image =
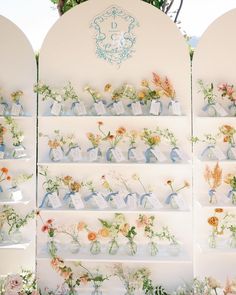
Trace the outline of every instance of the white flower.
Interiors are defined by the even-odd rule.
[[[207,280],[209,287],[213,288],[211,289],[221,288],[221,286],[219,282],[215,279],[212,277],[208,277]]]
[[[22,281],[22,277],[18,274],[14,275],[10,275],[6,278],[5,285],[5,290],[7,295],[17,295],[21,290],[23,285]]]

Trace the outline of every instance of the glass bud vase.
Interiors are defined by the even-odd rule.
[[[209,248],[216,248],[217,246],[216,234],[214,233],[213,233],[209,236],[208,240],[208,244]]]
[[[54,239],[54,237],[48,237],[47,246],[47,251],[50,256],[50,257],[54,257],[55,256],[58,249],[57,244]]]
[[[92,295],[102,295],[103,294],[101,290],[100,291],[101,286],[101,282],[99,281],[100,282],[94,281],[93,285],[94,284],[93,288],[94,286],[94,289],[91,294]]]
[[[115,239],[111,240],[108,244],[108,252],[110,255],[114,255],[117,254],[117,253],[119,249],[119,245]]]
[[[235,144],[232,144],[228,147],[227,152],[227,159],[230,160],[236,160],[235,149],[236,145],[235,147]]]
[[[148,253],[152,256],[156,256],[158,253],[159,252],[157,243],[153,241],[150,241],[148,244]]]
[[[126,253],[130,256],[134,256],[137,252],[137,244],[132,240],[130,240],[126,243],[125,247]]]
[[[6,237],[6,234],[2,227],[3,227],[3,224],[1,224],[1,219],[0,221],[0,244],[4,242]]]
[[[236,189],[233,189],[229,191],[228,196],[228,197],[231,201],[232,205],[236,205]]]
[[[19,229],[17,228],[10,236],[10,240],[15,244],[19,244],[22,240],[22,235]]]
[[[90,253],[93,255],[98,255],[101,251],[101,245],[100,241],[94,240],[96,241],[92,241],[90,247]]]
[[[236,232],[232,232],[229,240],[229,244],[230,248],[234,248],[235,250],[236,246]]]
[[[70,242],[69,249],[72,254],[77,254],[80,250],[81,245],[80,244],[78,240],[74,240],[74,239]]]
[[[168,246],[168,251],[171,256],[178,256],[180,252],[180,245],[176,242],[171,242]]]

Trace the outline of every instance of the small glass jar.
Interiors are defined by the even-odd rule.
[[[100,282],[96,281],[93,281],[93,285],[94,289],[91,294],[92,295],[102,295],[103,294],[101,290],[100,291],[101,286],[101,282],[99,281]]]
[[[181,248],[179,244],[176,242],[171,242],[168,246],[168,253],[172,256],[178,256],[180,252],[180,248]]]
[[[137,251],[137,244],[132,240],[130,240],[126,243],[125,248],[126,252],[129,256],[133,256],[136,255]]]
[[[69,245],[69,249],[72,254],[77,254],[80,250],[81,246],[78,240],[73,239],[70,243]]]
[[[100,241],[96,240],[94,241],[92,241],[90,245],[90,253],[93,255],[97,255],[101,253],[101,245]]]
[[[235,249],[236,247],[236,232],[232,232],[229,240],[229,244],[230,248],[231,248]]]
[[[19,228],[18,228],[11,234],[10,235],[10,240],[15,244],[19,244],[22,240],[22,235]]]
[[[158,248],[158,244],[156,242],[152,241],[151,240],[148,244],[148,252],[151,256],[155,256],[157,255],[159,251]]]
[[[55,257],[56,253],[58,249],[57,243],[54,239],[54,237],[48,237],[47,246],[47,251],[50,256],[51,257]]]
[[[111,255],[116,255],[119,249],[119,245],[117,241],[114,239],[112,239],[108,244],[108,253]]]
[[[208,241],[209,248],[216,248],[217,246],[216,234],[214,233],[213,233],[209,236]]]

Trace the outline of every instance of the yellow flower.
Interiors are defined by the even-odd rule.
[[[188,181],[184,181],[184,186],[188,188],[190,187],[190,185]]]
[[[148,87],[149,85],[148,81],[144,79],[143,81],[142,79],[141,85],[144,87]]]
[[[144,99],[145,97],[145,92],[144,91],[140,91],[138,94],[138,98],[140,99]]]
[[[109,230],[107,228],[103,228],[99,231],[99,235],[105,238],[109,236]]]
[[[105,93],[106,92],[109,92],[111,90],[112,86],[111,84],[106,84],[104,88]]]
[[[139,176],[137,174],[133,174],[132,177],[134,180],[139,180]]]

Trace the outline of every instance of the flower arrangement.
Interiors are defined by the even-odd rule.
[[[3,205],[1,209],[0,208],[1,216],[4,217],[3,222],[3,224],[6,223],[8,227],[8,234],[11,235],[10,237],[14,243],[19,243],[21,240],[21,235],[19,234],[19,230],[23,227],[27,225],[29,221],[35,217],[35,214],[34,210],[28,213],[24,216],[19,215],[15,210],[15,209],[7,205]]]
[[[0,125],[0,158],[3,159],[4,157],[5,147],[4,140],[4,136],[7,130],[6,129],[1,123]]]
[[[225,98],[231,102],[231,103],[228,108],[231,112],[231,113],[234,117],[236,114],[235,107],[236,109],[236,92],[234,86],[235,85],[230,85],[227,83],[220,83],[222,84],[218,85],[218,89],[221,94],[221,97],[224,98]]]
[[[136,228],[133,224],[132,226],[127,223],[125,223],[121,229],[120,228],[121,234],[129,241],[126,244],[126,252],[128,255],[133,256],[137,253],[138,248],[136,242],[135,243],[134,239],[137,234]]]
[[[13,104],[11,108],[11,114],[12,116],[16,116],[23,115],[24,113],[23,107],[21,103],[20,104],[20,100],[21,100],[24,93],[22,92],[24,91],[18,90],[16,91],[11,93],[11,98],[13,102]]]
[[[141,139],[148,147],[145,152],[145,155],[146,163],[154,162],[159,161],[163,161],[163,155],[157,147],[160,143],[161,142],[161,138],[156,132],[151,130],[147,128],[144,128],[140,136]]]
[[[1,294],[14,295],[22,294],[27,295],[39,295],[39,293],[37,290],[37,282],[34,273],[28,270],[22,270],[20,274],[12,274],[8,275],[2,280],[0,280],[0,292]]]
[[[18,91],[12,92],[11,95],[12,101],[15,103],[19,103],[19,102],[23,95],[24,94],[23,91],[19,90]]]
[[[218,161],[217,163],[213,169],[211,170],[209,166],[207,165],[205,169],[204,177],[210,188],[209,193],[208,191],[209,198],[209,202],[210,204],[217,203],[216,191],[220,186],[222,183],[222,170],[220,167]]]
[[[48,167],[42,167],[41,165],[39,175],[43,176],[45,180],[44,181],[42,185],[44,189],[46,192],[40,205],[39,208],[48,207],[52,207],[53,204],[55,208],[56,207],[61,206],[61,203],[58,196],[59,194],[59,190],[62,184],[62,182],[61,178],[56,176],[54,177],[50,176],[48,171]],[[51,198],[54,196],[54,199]]]
[[[22,130],[19,127],[14,119],[10,117],[5,117],[5,121],[8,126],[9,126],[9,130],[12,136],[12,143],[14,147],[14,149],[12,153],[13,158],[20,158],[26,156],[25,149],[22,144],[22,143],[24,139],[24,134]]]
[[[132,131],[127,131],[125,135],[128,139],[129,143],[128,154],[128,160],[131,161],[140,161],[144,160],[144,156],[143,153],[138,150],[137,144],[137,140],[139,137],[139,132],[135,130],[130,130]]]
[[[227,125],[222,125],[219,129],[220,134],[223,135],[223,141],[224,143],[228,143],[227,158],[230,160],[235,160],[236,158],[236,150],[234,136],[236,134],[236,130],[233,126]]]
[[[75,137],[74,134],[69,134],[61,137],[62,147],[63,150],[66,156],[73,162],[82,160],[82,156],[81,149],[79,146],[78,141]]]
[[[88,92],[91,96],[93,100],[94,104],[95,111],[97,115],[102,115],[106,114],[106,108],[105,110],[106,101],[102,99],[102,97],[100,93],[88,85],[84,87],[84,91]]]
[[[1,94],[0,97],[0,115],[3,116],[7,115],[9,113],[8,104],[5,100],[3,96]],[[0,87],[0,93],[2,89]]]
[[[110,221],[111,220],[99,219],[99,220],[103,227],[102,230],[103,231],[107,232],[107,236],[111,238],[111,239],[108,245],[108,253],[111,255],[116,255],[119,249],[118,238],[119,234],[124,227],[124,226],[126,222],[125,217],[123,214],[119,213],[115,213],[115,214],[114,218]]]
[[[90,132],[86,134],[88,139],[92,145],[92,147],[86,150],[89,154],[89,159],[91,162],[96,161],[101,159],[102,155],[101,148],[100,150],[100,145],[102,140],[102,136],[99,134],[95,134],[91,132]]]
[[[69,200],[69,207],[75,208],[73,203],[75,195],[80,191],[83,185],[83,183],[78,181],[76,181],[70,176],[68,175],[62,178],[62,182],[66,188],[69,192],[67,192],[64,196],[63,201],[67,203]],[[78,195],[77,196],[78,198]]]
[[[231,201],[233,205],[236,205],[236,175],[230,174],[229,174],[225,177],[224,182],[227,184],[231,187],[231,189],[228,194],[227,196]]]
[[[5,181],[9,181],[11,180],[11,176],[9,175],[8,174],[9,170],[7,169],[9,168],[3,167],[0,169],[0,184],[2,184],[1,183]],[[2,192],[3,192],[2,186],[0,185],[0,194]]]
[[[26,182],[31,179],[32,179],[33,175],[34,174],[22,173],[20,174],[19,174],[15,176],[13,176],[11,180],[13,181],[11,181],[12,183],[12,188],[16,188],[20,185]]]
[[[187,205],[184,200],[180,195],[179,192],[186,188],[190,188],[190,184],[186,181],[184,181],[183,185],[178,188],[174,188],[173,183],[173,181],[169,179],[169,180],[166,181],[166,183],[169,187],[171,191],[171,192],[166,199],[165,203],[168,205],[169,205],[174,209],[180,209],[185,210],[187,207]]]
[[[115,133],[113,135],[110,131],[106,134],[102,129],[103,123],[104,122],[100,121],[98,123],[98,128],[100,132],[103,137],[102,140],[108,142],[110,146],[106,152],[106,160],[109,162],[113,161],[120,162],[123,160],[123,155],[121,151],[117,147],[124,137],[126,133],[126,129],[123,127],[122,126],[116,129]]]
[[[105,236],[109,233],[108,232],[102,231],[98,231],[98,232],[91,230],[87,227],[86,229],[88,232],[87,238],[90,243],[90,252],[92,255],[96,255],[100,253],[101,251],[101,243],[98,239],[102,237],[103,234],[105,238]]]
[[[112,111],[117,115],[121,115],[125,113],[125,109],[122,101],[124,93],[125,88],[123,85],[117,88],[112,90],[112,85],[108,83],[108,84],[105,85],[104,90],[106,92],[111,92],[111,96],[112,102],[106,107],[111,108],[112,106]]]
[[[56,258],[57,252],[58,249],[57,244],[55,241],[55,237],[58,231],[58,230],[55,225],[53,219],[48,219],[45,223],[43,220],[40,214],[40,212],[37,212],[37,214],[40,218],[43,224],[41,230],[43,233],[47,233],[48,237],[47,248],[48,253],[49,253],[51,258]]]

